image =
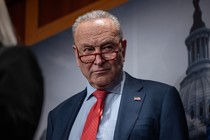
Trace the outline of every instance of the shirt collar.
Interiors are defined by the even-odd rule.
[[[125,73],[123,70],[120,75],[115,81],[115,82],[112,83],[112,85],[105,89],[107,91],[111,93],[118,94],[122,94],[123,89],[126,76],[125,77]],[[92,87],[89,83],[88,81],[87,83],[87,95],[85,100],[89,99],[94,91],[96,91],[96,89]]]

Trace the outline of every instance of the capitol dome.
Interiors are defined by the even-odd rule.
[[[186,71],[186,76],[180,84],[180,94],[182,99],[186,114],[189,132],[190,136],[190,140],[206,140],[206,131],[207,127],[210,123],[210,66],[210,55],[209,57],[210,52],[209,47],[210,29],[206,28],[204,23],[201,18],[201,11],[199,5],[199,0],[194,0],[193,2],[195,9],[194,16],[194,22],[189,35],[186,39],[185,43],[187,47],[188,53],[188,67]]]

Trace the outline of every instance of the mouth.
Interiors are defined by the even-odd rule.
[[[105,69],[101,70],[97,70],[93,71],[93,73],[97,74],[101,75],[99,74],[104,74],[108,72],[108,69]]]

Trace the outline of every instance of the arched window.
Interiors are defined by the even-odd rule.
[[[203,112],[203,106],[201,102],[199,105],[199,116],[202,117],[204,113]]]
[[[191,120],[193,120],[195,115],[194,114],[194,110],[192,105],[191,108],[191,112],[190,110]]]
[[[209,115],[210,113],[210,103],[208,109]]]

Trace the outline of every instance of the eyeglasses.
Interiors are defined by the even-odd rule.
[[[76,47],[78,55],[78,57],[82,63],[93,63],[95,60],[97,55],[100,55],[103,59],[107,61],[114,60],[117,56],[118,50],[119,52],[119,48],[121,41],[121,40],[116,44],[107,44],[101,47],[102,48],[100,53],[90,53],[95,49],[91,48],[90,48],[91,50],[89,51],[88,49],[88,54],[79,55],[79,51],[77,47]]]

